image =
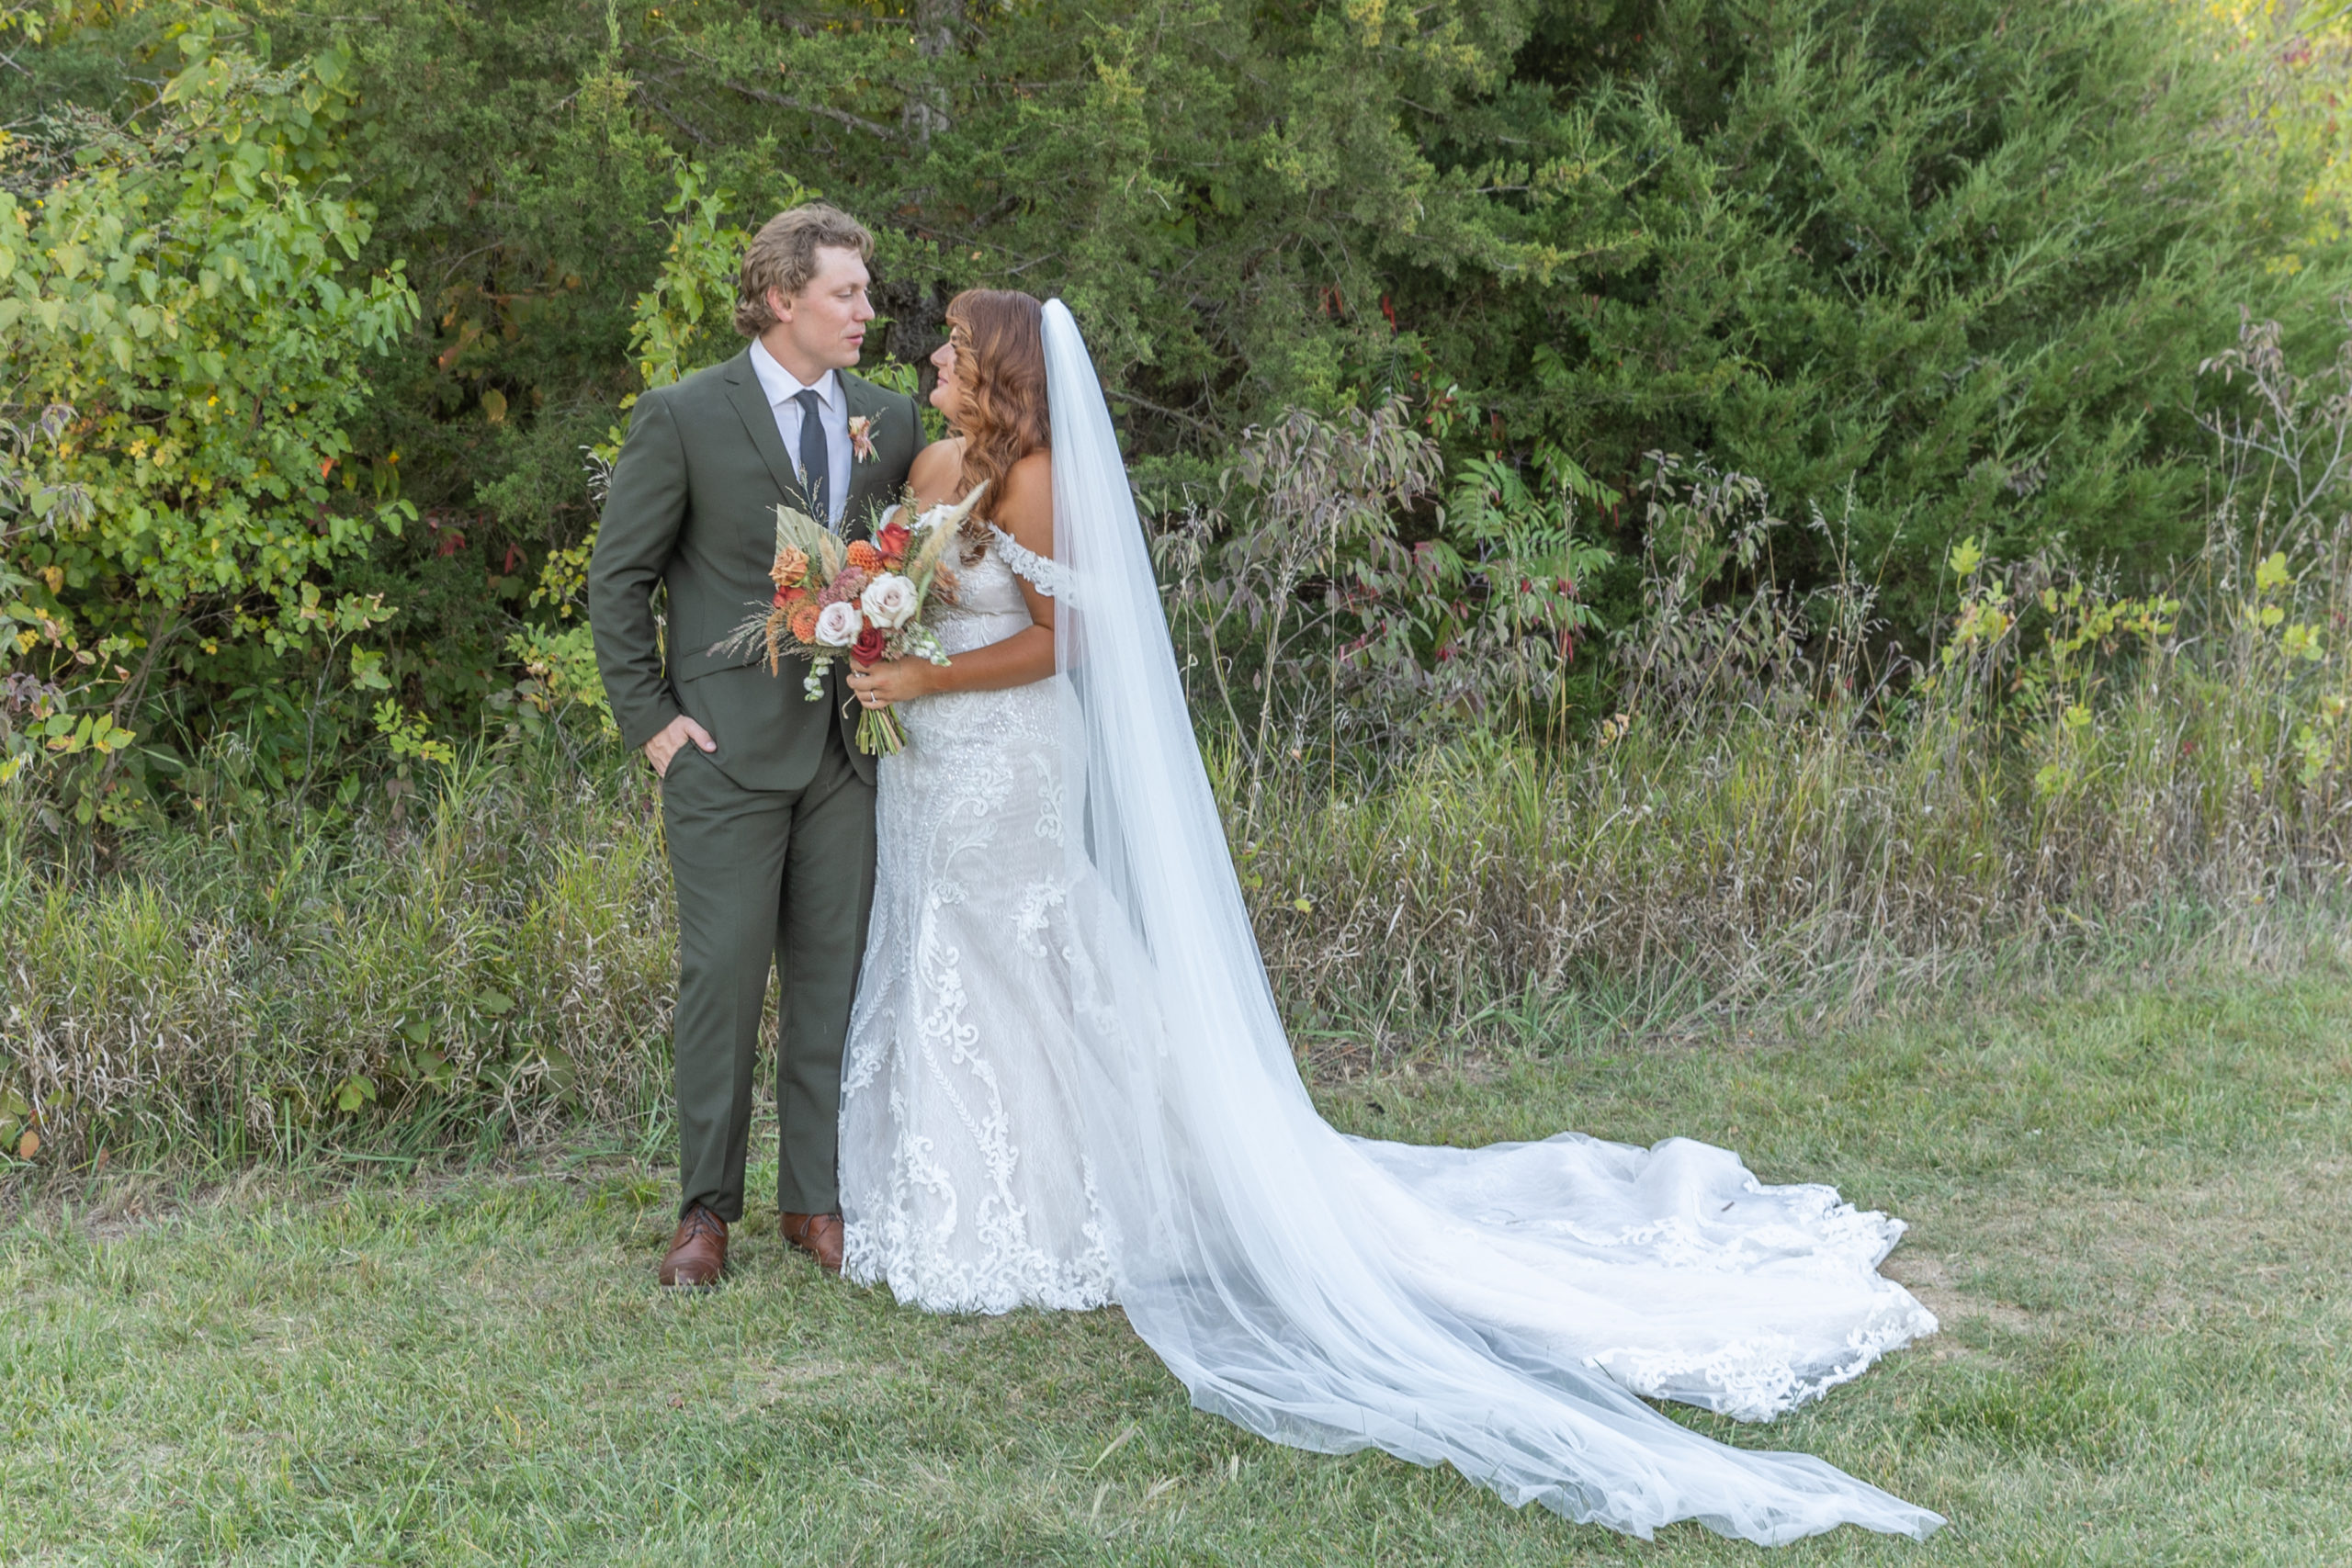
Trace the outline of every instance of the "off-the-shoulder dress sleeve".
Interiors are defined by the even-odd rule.
[[[1071,584],[1070,574],[1057,561],[1024,547],[1011,535],[994,524],[989,524],[994,551],[1006,566],[1028,581],[1043,595],[1068,600]]]

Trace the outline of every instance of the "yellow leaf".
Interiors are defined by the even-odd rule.
[[[30,1160],[38,1152],[40,1146],[40,1139],[35,1131],[27,1128],[19,1140],[17,1147],[17,1157],[21,1160]]]

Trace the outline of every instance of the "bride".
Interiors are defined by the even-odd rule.
[[[1098,381],[1069,310],[1014,292],[972,290],[951,303],[933,401],[961,435],[922,453],[910,480],[925,504],[987,483],[985,518],[968,518],[956,603],[932,616],[951,662],[888,661],[852,676],[858,701],[897,705],[910,741],[879,768],[876,900],[844,1062],[840,1154],[847,1275],[932,1312],[1119,1306],[1201,1406],[1276,1441],[1333,1453],[1374,1446],[1422,1465],[1447,1462],[1503,1497],[1643,1536],[1675,1519],[1770,1544],[1850,1524],[1923,1538],[1943,1521],[1813,1457],[1729,1449],[1664,1417],[1642,1400],[1675,1399],[1748,1420],[1767,1420],[1862,1372],[1878,1356],[1937,1327],[1932,1315],[1875,1269],[1904,1228],[1818,1186],[1761,1186],[1728,1151],[1678,1138],[1646,1151],[1570,1134],[1466,1151],[1346,1137],[1318,1118],[1297,1073],[1257,950],[1183,700],[1149,558]]]

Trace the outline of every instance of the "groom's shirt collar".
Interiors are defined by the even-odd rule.
[[[829,412],[839,407],[844,394],[839,372],[829,367],[816,384],[803,384],[780,364],[755,338],[749,348],[752,365],[766,400],[772,408],[783,406],[803,389],[814,389]]]

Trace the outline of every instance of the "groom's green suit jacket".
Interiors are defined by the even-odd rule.
[[[589,574],[591,626],[609,704],[626,744],[638,749],[684,711],[707,729],[718,745],[711,759],[734,783],[751,789],[792,790],[807,784],[820,760],[826,724],[839,724],[851,743],[855,724],[837,671],[823,700],[804,700],[805,664],[789,659],[772,675],[760,650],[718,655],[710,649],[772,600],[775,505],[808,506],[746,349],[743,355],[640,396],[614,474]],[[877,513],[895,502],[923,436],[914,400],[842,373],[848,416],[870,418],[874,457],[853,464],[842,528],[849,538],[865,536]],[[650,596],[657,583],[667,586],[666,626],[657,626]],[[854,764],[870,780],[874,762],[849,744]]]

